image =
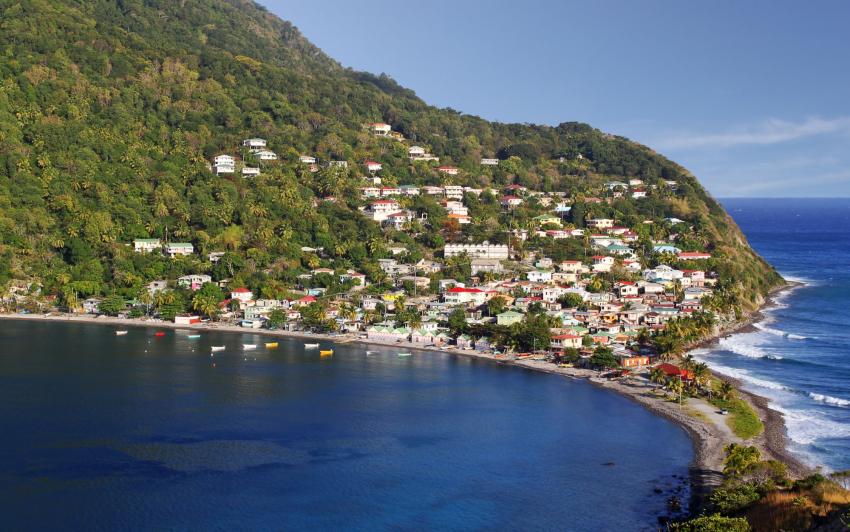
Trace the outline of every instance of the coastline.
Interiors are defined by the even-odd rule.
[[[492,354],[454,348],[433,348],[407,342],[385,343],[365,340],[354,334],[328,334],[245,328],[217,323],[181,325],[154,319],[126,319],[101,316],[56,314],[0,314],[0,320],[39,321],[50,321],[175,330],[208,331],[257,335],[271,337],[313,340],[400,348],[425,352],[439,352],[468,357],[589,382],[595,386],[616,392],[643,406],[651,412],[679,425],[689,436],[693,444],[694,456],[690,466],[690,514],[696,514],[703,508],[708,494],[723,481],[723,446],[737,438],[730,437],[729,429],[717,424],[689,406],[690,401],[683,405],[657,394],[654,386],[645,379],[606,379],[594,370],[560,367],[548,362],[529,359],[514,360],[497,358]],[[804,476],[812,470],[791,454],[788,448],[787,430],[781,413],[770,408],[768,399],[743,390],[739,381],[723,376],[716,376],[733,384],[739,395],[750,403],[766,427],[763,433],[747,443],[757,446],[765,457],[785,462],[793,476]],[[764,319],[763,311],[775,305],[775,298],[780,294],[801,287],[802,283],[790,282],[771,291],[762,306],[739,322],[721,328],[713,335],[688,348],[688,352],[697,349],[709,349],[721,339],[732,335],[755,331],[754,324]]]

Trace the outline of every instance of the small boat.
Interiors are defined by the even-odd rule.
[[[243,349],[246,350],[252,350],[257,348],[257,344],[243,344]]]
[[[212,346],[211,349],[212,352],[219,352],[225,350],[225,347],[227,346]]]
[[[114,333],[118,336],[122,336],[128,334],[128,331],[126,330],[119,330]]]
[[[279,344],[277,343],[279,342],[269,342],[265,343],[265,345],[266,348],[277,348]]]
[[[371,350],[367,350],[366,353],[368,355],[377,354],[378,352],[379,351]]]
[[[158,331],[156,332],[155,333],[155,337],[161,337],[165,336],[166,333],[162,331]]]
[[[201,335],[199,334],[194,334],[190,335],[187,335],[187,338],[190,339],[197,339],[201,337]]]
[[[320,356],[332,356],[334,352],[333,350],[321,350],[320,352]]]
[[[408,352],[404,353],[398,353],[397,356],[400,357],[408,357],[412,356],[412,354]]]
[[[318,348],[320,344],[318,343],[305,343],[304,346],[307,349],[314,349]]]

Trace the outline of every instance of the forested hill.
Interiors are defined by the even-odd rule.
[[[130,297],[150,280],[212,269],[204,253],[224,249],[233,255],[227,275],[249,286],[267,278],[287,287],[300,270],[317,266],[352,267],[377,277],[375,262],[393,242],[407,246],[411,256],[430,256],[444,240],[476,241],[505,239],[505,220],[480,213],[474,223],[448,235],[436,226],[418,235],[388,232],[358,213],[366,160],[380,161],[383,184],[456,184],[499,189],[514,182],[534,190],[564,192],[574,207],[572,223],[580,226],[590,216],[609,216],[630,227],[672,216],[686,221],[688,232],[680,237],[684,248],[710,250],[730,298],[747,308],[781,278],[751,250],[733,221],[685,169],[643,146],[575,122],[554,127],[497,123],[428,105],[389,78],[345,69],[304,38],[294,27],[247,0],[0,0],[0,287],[12,281],[36,281],[44,294],[61,294],[68,287],[85,296],[117,292]],[[191,242],[198,253],[192,258],[173,260],[135,255],[127,244],[145,236]],[[641,202],[609,197],[598,203],[584,200],[603,195],[605,182],[642,178],[649,193]],[[234,154],[240,164],[260,166],[263,174],[252,179],[214,174],[208,164],[220,153]],[[441,174],[434,164],[408,159],[408,148],[415,143],[441,159],[439,164],[459,167],[457,175]],[[276,162],[257,161],[240,143],[261,136],[281,158]],[[373,136],[365,124],[384,121],[405,140]],[[535,211],[513,213],[511,227],[523,226]],[[298,162],[304,154],[318,158],[318,172]],[[643,237],[668,237],[659,224]],[[499,166],[481,167],[481,158],[500,158]],[[323,248],[322,256],[302,251],[304,247]],[[349,167],[327,166],[327,161],[346,161]],[[336,203],[317,201],[332,195]]]

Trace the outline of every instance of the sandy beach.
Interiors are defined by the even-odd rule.
[[[367,341],[356,334],[320,334],[261,329],[248,329],[237,326],[211,322],[191,325],[179,325],[154,319],[128,319],[60,314],[0,314],[0,319],[98,324],[115,326],[226,332],[342,343],[358,343],[366,345],[379,345],[423,352],[443,352],[562,376],[566,378],[586,380],[596,386],[622,394],[653,412],[681,426],[690,435],[694,448],[694,459],[691,465],[691,512],[698,512],[703,506],[706,495],[722,481],[723,447],[731,442],[741,442],[725,424],[725,418],[716,413],[715,408],[702,399],[690,399],[681,405],[649,382],[647,372],[638,372],[625,379],[610,379],[601,377],[599,372],[586,369],[562,367],[541,360],[498,358],[493,354],[453,348],[430,348],[408,342],[383,343]],[[780,460],[788,464],[791,475],[802,476],[811,470],[789,452],[786,428],[781,414],[769,408],[767,399],[742,390],[739,382],[724,378],[732,383],[741,395],[753,406],[765,425],[764,433],[745,443],[757,446],[766,458]],[[721,329],[711,338],[694,345],[692,349],[709,348],[721,338],[738,333],[746,332],[763,317],[760,309],[743,321]],[[779,293],[797,288],[798,284],[789,284],[775,290],[762,306],[762,310],[770,307]]]

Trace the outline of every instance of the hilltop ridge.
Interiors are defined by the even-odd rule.
[[[426,199],[403,201],[401,206],[432,215],[432,222],[416,231],[391,231],[363,219],[361,189],[377,176],[385,186],[455,185],[500,191],[510,184],[563,198],[572,211],[563,221],[579,229],[591,217],[615,219],[618,224],[641,232],[640,252],[652,266],[652,244],[675,236],[680,249],[711,252],[710,268],[721,278],[725,310],[751,311],[782,278],[752,251],[737,226],[690,172],[646,147],[577,122],[555,126],[493,123],[452,110],[433,108],[390,78],[346,69],[304,38],[295,27],[250,1],[222,0],[148,1],[1,0],[0,5],[0,206],[0,284],[34,280],[42,295],[136,295],[149,281],[201,271],[259,288],[273,282],[286,289],[294,287],[297,273],[321,266],[362,270],[373,284],[386,281],[375,261],[401,245],[413,259],[438,255],[444,242],[507,241],[508,231],[535,229],[533,218],[551,210],[536,200],[507,213],[489,200],[468,206],[473,223],[456,227]],[[192,242],[199,255],[177,260],[135,256],[127,245],[138,237]],[[264,138],[278,159],[264,161],[241,144],[252,137]],[[216,174],[210,167],[219,154],[235,155],[235,174]],[[204,257],[219,249],[232,255],[225,272]],[[440,161],[410,160],[410,147],[419,146]],[[393,135],[374,135],[371,123],[387,123]],[[639,180],[646,197],[634,198],[628,180]],[[244,165],[261,173],[246,180],[238,174]],[[662,226],[665,217],[682,220],[681,227]],[[363,164],[373,159],[382,170],[372,172]],[[513,243],[533,254],[539,245]],[[316,167],[303,163],[301,157],[316,157]],[[497,165],[481,165],[482,159],[498,159]],[[623,181],[621,190],[605,184]],[[458,168],[451,175],[438,166]]]

